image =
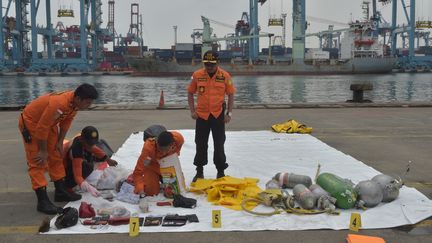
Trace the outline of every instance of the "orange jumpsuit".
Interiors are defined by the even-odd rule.
[[[228,167],[224,150],[224,144],[226,139],[225,130],[225,124],[224,120],[225,116],[223,113],[224,109],[225,95],[233,95],[236,91],[229,73],[218,67],[216,73],[210,77],[206,69],[204,68],[198,70],[193,73],[191,82],[188,88],[188,93],[193,94],[197,93],[197,103],[196,112],[198,116],[198,119],[196,119],[195,134],[196,154],[194,158],[194,165],[198,167],[205,166],[208,162],[208,142],[210,130],[212,134],[214,151],[213,156],[213,161],[218,171],[222,171]]]
[[[158,149],[155,138],[150,138],[145,141],[144,145],[139,158],[138,158],[136,166],[133,173],[133,178],[135,186],[135,193],[139,193],[142,191],[149,196],[157,195],[160,190],[160,185],[159,183],[161,175],[160,170],[159,160],[165,157],[175,153],[179,154],[182,146],[184,142],[184,137],[179,133],[171,130],[174,140],[173,146],[167,152],[163,153]],[[144,160],[150,160],[150,162],[146,167],[144,164]]]
[[[192,81],[188,87],[188,92],[193,94],[197,93],[197,103],[196,112],[199,117],[207,121],[210,114],[212,114],[216,119],[220,115],[223,109],[223,104],[225,99],[225,95],[234,94],[236,90],[233,84],[232,79],[229,73],[220,68],[218,68],[216,73],[210,78],[205,68],[203,68],[194,72],[192,77]]]
[[[94,162],[101,162],[105,161],[108,157],[102,149],[95,145],[92,146],[90,151],[84,146],[81,140],[81,136],[79,135],[72,140],[67,142],[63,144],[63,164],[67,174],[66,181],[66,187],[72,187],[76,185],[80,185],[85,179],[93,170],[93,168],[84,167],[84,176],[83,173],[83,163],[85,159],[92,167]],[[69,174],[73,178],[74,182],[69,181]]]
[[[31,179],[32,187],[34,190],[47,185],[45,174],[47,169],[52,181],[56,181],[65,177],[65,171],[62,156],[56,148],[59,134],[59,129],[66,131],[70,128],[71,123],[77,112],[77,108],[73,107],[74,91],[66,91],[62,92],[57,92],[46,94],[37,98],[27,105],[22,113],[19,117],[19,129],[22,130],[23,126],[23,120],[32,137],[32,141],[28,144],[23,140],[25,149],[29,175]],[[40,149],[38,144],[38,140],[46,140],[48,156],[47,160],[43,166],[39,166],[35,160]]]

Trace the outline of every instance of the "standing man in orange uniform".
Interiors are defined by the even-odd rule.
[[[55,214],[62,209],[54,205],[49,199],[46,191],[47,181],[44,173],[48,170],[49,175],[55,186],[55,201],[58,202],[79,200],[82,196],[67,191],[64,183],[65,173],[62,156],[63,152],[63,141],[68,130],[78,110],[82,110],[88,108],[99,95],[95,87],[89,84],[82,84],[74,91],[53,92],[39,97],[26,106],[19,118],[19,129],[23,136],[29,175],[31,179],[32,187],[35,191],[38,199],[37,210],[47,214]]]
[[[196,122],[195,134],[196,152],[194,163],[196,167],[196,174],[192,181],[194,182],[199,178],[204,178],[203,167],[208,163],[207,152],[209,135],[211,130],[214,144],[214,149],[213,160],[217,170],[217,178],[224,177],[224,170],[228,167],[224,150],[225,137],[225,123],[231,122],[235,88],[230,74],[218,66],[218,54],[213,51],[207,51],[203,57],[204,68],[198,70],[193,73],[191,82],[188,88],[188,102],[191,116]],[[195,108],[194,94],[197,94],[197,107]],[[228,95],[228,105],[226,108],[225,95]]]
[[[165,157],[176,153],[179,155],[182,146],[184,142],[183,136],[179,133],[175,131],[164,131],[154,138],[149,138],[145,140],[142,150],[133,173],[133,179],[135,186],[134,192],[137,194],[144,194],[147,196],[153,196],[158,194],[160,190],[160,183],[161,177],[159,160]]]

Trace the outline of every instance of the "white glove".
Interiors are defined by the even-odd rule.
[[[87,191],[87,192],[91,193],[92,196],[97,197],[100,195],[100,192],[86,181],[83,181],[80,186],[83,191]]]

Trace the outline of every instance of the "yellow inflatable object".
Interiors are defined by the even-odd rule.
[[[259,193],[264,191],[257,186],[258,179],[254,178],[246,178],[242,179],[227,176],[217,179],[209,180],[211,179],[199,179],[195,182],[191,184],[190,191],[197,193],[206,193],[208,201],[214,203],[215,205],[219,205],[235,210],[242,210],[241,204],[243,199],[250,198],[256,198]],[[251,210],[259,204],[256,202],[250,202],[245,205],[247,209]]]
[[[272,125],[271,127],[274,132],[283,133],[299,133],[304,134],[313,132],[312,131],[312,127],[307,127],[307,126],[296,121],[291,119],[283,123],[277,124]]]

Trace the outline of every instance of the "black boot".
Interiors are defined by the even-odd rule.
[[[55,201],[58,202],[63,202],[76,201],[81,199],[83,197],[82,196],[71,191],[69,193],[65,185],[64,179],[60,179],[60,180],[54,182],[55,188]]]
[[[203,167],[201,166],[197,166],[196,169],[197,173],[196,171],[196,174],[193,179],[192,182],[196,182],[196,180],[200,178],[203,179],[204,177],[203,171]]]
[[[218,179],[219,178],[225,177],[224,170],[218,170],[216,178]]]
[[[61,209],[63,208],[55,206],[49,199],[46,191],[46,187],[42,187],[35,190],[37,197],[38,201],[37,206],[37,211],[47,214],[52,215],[59,213],[63,210]]]
[[[219,179],[217,178],[221,178],[225,176],[224,170],[227,168],[228,168],[228,164],[226,163],[225,163],[222,168],[217,168],[217,174],[216,178]]]

